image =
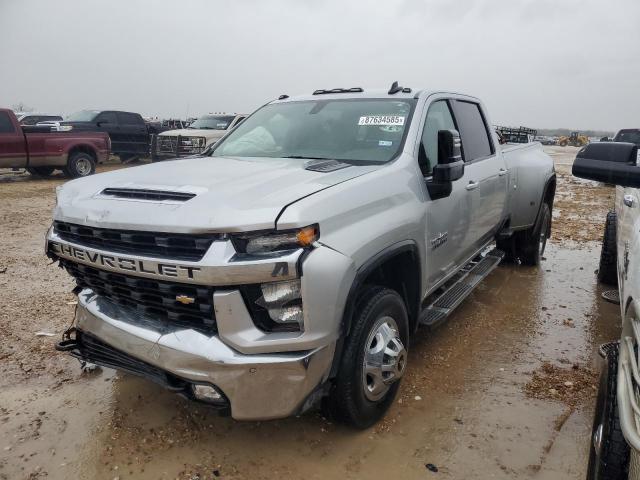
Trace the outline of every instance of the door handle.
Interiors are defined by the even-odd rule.
[[[626,194],[628,195],[624,195],[623,200],[624,205],[625,205],[628,207],[633,207],[635,203],[635,200],[633,195]]]
[[[469,181],[469,182],[465,188],[469,191],[476,189],[479,185],[479,183],[474,181]]]
[[[508,170],[503,168],[500,168],[498,175],[501,176],[503,176],[507,174],[508,172]]]

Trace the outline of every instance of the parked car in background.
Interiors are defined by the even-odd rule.
[[[76,279],[78,296],[77,319],[57,347],[83,360],[139,374],[190,398],[229,412],[235,419],[260,420],[299,414],[322,402],[334,418],[362,429],[379,420],[393,403],[410,358],[406,352],[419,325],[432,329],[443,322],[506,255],[533,267],[540,263],[551,228],[556,178],[552,160],[537,143],[500,147],[479,99],[461,94],[404,88],[394,83],[389,90],[330,89],[290,98],[284,95],[256,111],[210,150],[211,155],[111,172],[60,187],[53,222],[47,235],[48,255]],[[231,127],[237,116],[224,120]]]
[[[16,117],[21,125],[35,125],[40,122],[51,121],[62,121],[63,117],[60,115],[56,115],[36,113],[16,113]]]
[[[52,132],[45,127],[31,126],[21,126],[13,112],[8,109],[0,109],[0,168],[24,168],[33,175],[44,176],[50,175],[55,169],[60,169],[68,176],[73,178],[86,176],[95,172],[96,164],[108,158],[110,149],[110,141],[107,133],[93,132]]]
[[[536,141],[538,141],[543,145],[548,146],[557,144],[557,140],[555,137],[545,136],[540,136],[536,137]]]
[[[619,340],[602,346],[600,350],[605,359],[601,375],[592,431],[588,474],[587,480],[640,480],[640,411],[638,407],[640,384],[638,348],[640,344],[640,170],[639,161],[640,157],[638,144],[626,142],[600,142],[590,144],[580,150],[573,164],[573,176],[616,185],[615,206],[608,214],[606,219],[598,273],[599,281],[617,288],[622,324],[622,333]],[[615,138],[636,140],[635,131],[623,130]]]
[[[147,125],[140,114],[130,112],[107,110],[83,110],[67,116],[60,124],[59,129],[70,127],[76,131],[87,131],[104,132],[108,134],[111,140],[111,149],[112,153],[119,156],[122,161],[128,161],[140,157],[148,156],[150,144],[150,135]]]
[[[200,154],[209,146],[215,143],[241,122],[248,115],[242,114],[211,114],[200,117],[187,127],[183,129],[165,131],[157,135],[152,146],[152,159],[156,161]]]

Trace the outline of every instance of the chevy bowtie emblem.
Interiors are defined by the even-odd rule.
[[[175,298],[177,302],[181,303],[185,305],[189,305],[195,303],[195,298],[185,295],[177,295]]]

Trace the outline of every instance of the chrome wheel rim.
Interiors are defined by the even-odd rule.
[[[407,361],[407,352],[400,338],[397,323],[392,317],[386,316],[381,318],[375,323],[368,336],[364,346],[364,354],[362,374],[363,389],[367,399],[373,402],[377,401],[384,397],[394,383],[398,381],[403,376]]]
[[[88,159],[84,158],[81,158],[76,161],[76,169],[80,176],[84,176],[88,175],[91,171],[91,163]]]

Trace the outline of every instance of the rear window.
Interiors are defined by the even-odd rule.
[[[13,125],[7,112],[0,112],[0,133],[14,133],[15,129]]]
[[[128,125],[138,125],[144,123],[142,119],[139,115],[133,113],[123,112],[117,112],[118,123]]]
[[[493,149],[492,144],[489,138],[488,129],[478,104],[465,101],[456,101],[454,105],[454,112],[460,131],[461,139],[464,152],[464,160],[468,162],[481,158],[487,157],[493,154]]]

